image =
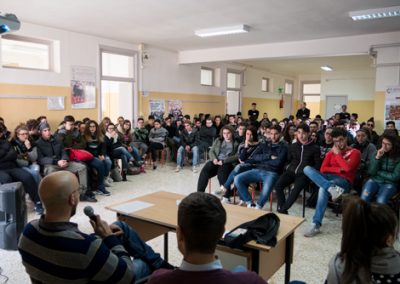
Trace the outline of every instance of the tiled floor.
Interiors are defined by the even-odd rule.
[[[302,280],[308,283],[323,283],[327,272],[327,267],[329,260],[339,249],[341,236],[340,230],[341,216],[337,217],[328,208],[322,229],[323,233],[311,239],[303,237],[303,233],[308,227],[314,210],[306,207],[306,222],[296,231],[295,240],[294,260],[292,266],[292,279]],[[99,203],[91,204],[97,214],[110,223],[115,220],[115,213],[104,209],[106,205],[160,190],[175,192],[185,195],[196,190],[199,173],[193,174],[190,167],[186,167],[179,173],[174,173],[175,165],[171,163],[164,166],[160,166],[154,171],[148,168],[147,173],[134,176],[128,176],[128,182],[113,183],[112,195],[108,197],[98,197]],[[22,265],[19,252],[0,250],[0,265],[3,274],[9,277],[8,284],[15,284],[30,283]],[[81,230],[88,233],[92,232],[88,219],[82,212],[83,208],[88,203],[80,203],[77,212],[72,221],[78,223]],[[182,257],[176,247],[175,233],[170,233],[169,238],[170,243],[169,250],[170,262],[175,265],[179,265]],[[284,268],[281,268],[268,283],[284,283]],[[149,242],[156,251],[163,252],[163,238],[159,237]],[[301,216],[302,205],[300,198],[290,211],[291,215]],[[212,189],[218,187],[215,177],[212,181]],[[37,218],[33,212],[27,217],[31,220]],[[0,284],[5,282],[0,276]],[[276,203],[272,208],[276,209]],[[399,241],[395,246],[399,247]]]

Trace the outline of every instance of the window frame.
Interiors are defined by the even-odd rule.
[[[262,77],[261,80],[261,91],[264,92],[270,92],[270,78],[264,77]],[[266,90],[263,89],[263,83],[264,79],[266,82]]]
[[[210,87],[214,86],[215,81],[214,78],[215,74],[215,70],[213,68],[201,66],[200,71],[200,85],[203,86]],[[203,84],[202,81],[202,77],[201,72],[202,70],[209,71],[211,71],[211,84]]]
[[[20,70],[31,70],[40,71],[55,72],[54,51],[54,45],[53,41],[49,40],[44,40],[42,39],[23,36],[10,34],[6,34],[1,36],[1,39],[11,40],[30,43],[39,44],[45,45],[48,46],[48,60],[49,64],[47,69],[37,68],[24,67],[12,66],[3,65],[3,58],[1,61],[1,66],[2,68],[6,68]],[[1,48],[1,50],[3,46],[3,42]]]
[[[229,90],[237,91],[241,91],[243,84],[243,72],[241,72],[237,70],[230,70],[228,69],[226,73],[226,89]],[[239,77],[239,84],[240,84],[239,88],[232,88],[228,86],[228,77],[229,73],[238,75]]]

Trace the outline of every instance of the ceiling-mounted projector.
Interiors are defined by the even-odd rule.
[[[8,14],[0,13],[0,34],[4,34],[5,33],[19,30],[20,26],[20,22],[17,17],[13,14]]]

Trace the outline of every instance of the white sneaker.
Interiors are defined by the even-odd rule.
[[[316,235],[321,233],[320,228],[321,227],[315,224],[312,224],[311,229],[310,227],[309,231],[305,232],[304,235],[304,236],[310,238],[316,236]]]
[[[220,188],[219,188],[215,190],[214,189],[214,194],[217,195],[224,194],[226,192],[226,188],[222,185],[221,184]]]
[[[109,182],[107,178],[105,178],[104,181],[104,186],[107,187],[111,187],[112,186],[110,182]]]
[[[221,203],[224,204],[231,204],[231,202],[229,198],[223,197],[222,198]]]
[[[179,166],[177,166],[175,170],[175,172],[180,172],[181,169],[183,169]]]
[[[193,166],[192,169],[193,173],[197,173],[198,171],[197,166]]]
[[[328,188],[328,192],[330,193],[332,197],[332,201],[336,201],[344,192],[344,189],[336,185],[332,185],[332,186]]]
[[[246,202],[242,200],[241,199],[238,203],[238,206],[247,206]]]

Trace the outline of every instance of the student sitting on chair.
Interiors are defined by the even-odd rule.
[[[176,234],[177,236],[178,248],[184,257],[181,265],[178,269],[171,271],[161,269],[154,272],[149,280],[149,284],[155,284],[159,283],[166,284],[172,283],[177,284],[183,283],[198,284],[210,283],[229,284],[241,283],[254,284],[267,283],[253,272],[234,272],[223,269],[220,260],[215,258],[215,249],[225,230],[226,216],[226,212],[218,198],[210,194],[199,192],[195,192],[190,194],[180,202],[178,210],[178,224]]]

